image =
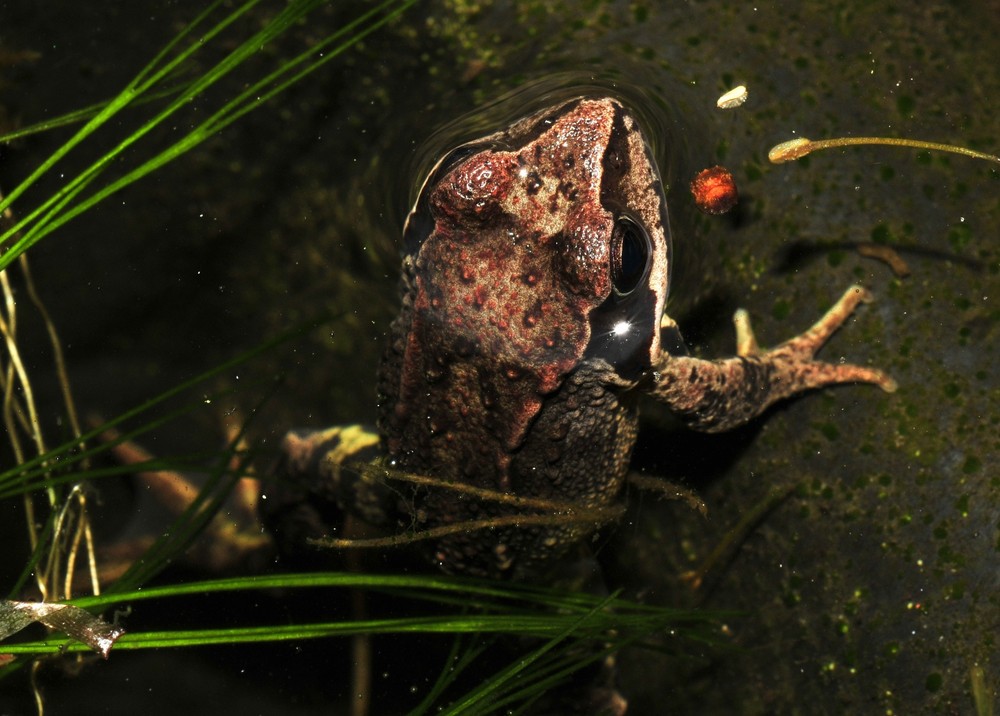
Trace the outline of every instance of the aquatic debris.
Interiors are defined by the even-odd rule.
[[[745,85],[739,85],[719,97],[717,101],[717,107],[721,109],[732,109],[740,106],[744,104],[748,97],[748,91]]]
[[[896,146],[934,151],[944,151],[993,162],[1000,163],[1000,157],[958,146],[919,140],[885,137],[845,137],[820,140],[811,140],[807,138],[797,138],[775,145],[769,152],[768,157],[771,162],[777,164],[796,160],[812,152],[823,149],[849,146],[872,145],[881,145]]]
[[[76,606],[45,602],[29,602],[9,600],[0,600],[0,639],[4,639],[33,623],[38,622],[56,631],[63,632],[68,636],[87,645],[107,659],[113,644],[126,632],[123,628],[112,625]]]
[[[723,166],[715,166],[703,170],[697,174],[690,184],[690,189],[696,204],[702,212],[713,215],[723,214],[731,210],[738,203],[738,191],[732,173]]]
[[[857,245],[856,249],[859,254],[864,257],[877,259],[888,265],[896,277],[900,278],[904,278],[910,275],[911,271],[908,265],[902,257],[892,248],[884,245],[866,242]]]

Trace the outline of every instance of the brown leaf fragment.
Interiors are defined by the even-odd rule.
[[[910,268],[903,258],[894,250],[886,245],[864,242],[857,245],[856,250],[862,256],[879,260],[888,265],[897,278],[904,278],[910,275]]]
[[[110,651],[117,639],[126,632],[123,628],[112,625],[82,609],[69,605],[40,602],[26,602],[10,600],[0,600],[0,639],[5,639],[32,623],[38,622],[56,631],[63,632],[68,636],[87,645],[107,659]]]

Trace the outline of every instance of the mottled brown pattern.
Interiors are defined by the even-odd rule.
[[[507,130],[470,145],[477,150],[455,163],[445,158],[446,171],[433,173],[408,221],[404,265],[406,307],[394,325],[394,342],[380,376],[380,424],[390,456],[404,469],[526,495],[594,504],[605,503],[620,487],[635,429],[635,409],[623,407],[606,382],[594,376],[614,367],[580,370],[593,344],[594,318],[612,294],[612,252],[617,250],[616,224],[622,211],[651,226],[648,255],[655,258],[656,270],[648,269],[640,300],[647,325],[652,326],[665,294],[667,243],[660,182],[632,118],[619,103],[609,100],[577,100],[518,122]],[[434,552],[448,569],[494,573],[536,561],[534,542],[552,537],[540,529],[532,536],[513,530],[506,534],[472,534],[445,540]],[[425,526],[494,515],[500,508],[455,502],[454,495],[431,493],[424,502]],[[646,366],[656,337],[648,329],[637,344]],[[502,561],[482,540],[505,546]],[[585,470],[594,477],[589,485],[578,477]]]

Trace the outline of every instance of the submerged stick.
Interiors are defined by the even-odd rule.
[[[919,140],[885,137],[845,137],[820,140],[811,140],[807,138],[798,138],[775,145],[769,152],[768,157],[772,163],[783,163],[796,160],[812,152],[829,148],[864,145],[882,145],[897,146],[934,151],[944,151],[993,162],[1000,164],[1000,157],[959,146]]]

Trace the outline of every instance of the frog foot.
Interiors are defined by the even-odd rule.
[[[274,547],[271,537],[263,531],[258,513],[260,483],[255,476],[245,474],[237,479],[223,510],[219,510],[207,523],[202,533],[188,549],[184,558],[184,562],[211,572],[228,572],[238,567],[261,565],[269,559]],[[143,467],[157,462],[155,456],[136,443],[122,440],[120,434],[111,427],[98,436],[119,464],[135,468],[135,478],[174,518],[189,510],[196,509],[195,503],[200,500],[201,486],[180,472],[160,469],[152,470]],[[99,553],[98,580],[101,584],[110,583],[119,577],[154,544],[155,538],[148,534],[102,547]],[[88,576],[82,572],[73,578],[84,585]],[[236,459],[229,465],[232,470],[243,470]],[[104,421],[94,417],[91,422],[101,425]],[[230,433],[230,442],[236,438]]]
[[[833,334],[852,314],[859,304],[872,302],[874,298],[870,291],[859,285],[853,285],[847,289],[838,301],[808,330],[769,351],[765,351],[760,348],[752,327],[748,312],[743,309],[737,310],[733,318],[736,335],[736,354],[740,357],[763,357],[799,365],[804,373],[799,379],[802,387],[789,386],[794,393],[829,384],[854,383],[872,383],[891,393],[897,389],[897,383],[886,373],[878,369],[845,363],[833,364],[814,360],[814,356]]]
[[[744,424],[778,401],[819,387],[853,383],[871,383],[890,393],[897,388],[895,381],[880,369],[845,363],[829,363],[815,359],[815,354],[861,303],[872,301],[871,293],[859,286],[851,286],[824,316],[805,332],[770,350],[762,350],[759,346],[745,311],[740,310],[735,315],[737,357],[712,361],[663,353],[654,368],[656,384],[651,394],[695,430],[721,432]]]

